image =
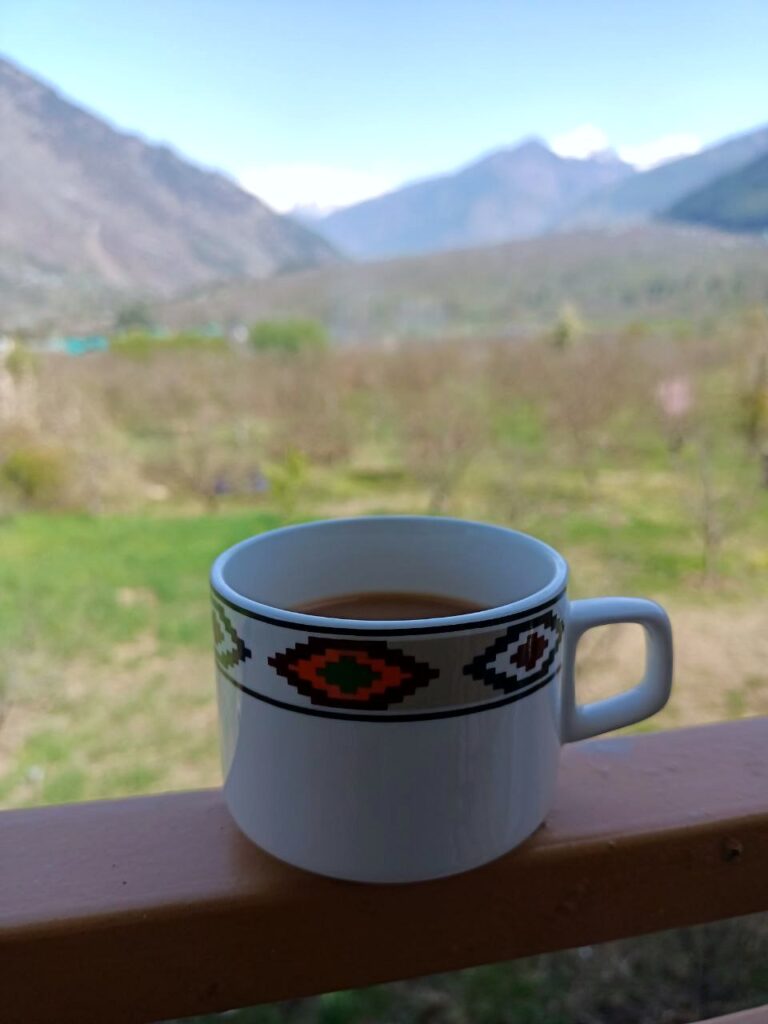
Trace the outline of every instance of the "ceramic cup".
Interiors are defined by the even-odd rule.
[[[673,669],[670,620],[660,606],[648,600],[615,597],[570,601],[566,593],[568,570],[564,557],[540,540],[509,529],[454,519],[423,517],[364,517],[287,527],[247,539],[221,554],[212,568],[212,597],[225,798],[238,827],[264,850],[296,866],[336,878],[372,882],[405,882],[435,878],[472,869],[513,849],[541,824],[553,800],[561,744],[636,723],[661,709],[669,697]],[[627,622],[640,624],[646,632],[646,669],[641,683],[609,699],[580,706],[575,698],[574,657],[579,637],[593,626]],[[393,621],[337,619],[288,610],[295,606],[336,595],[377,590],[442,594],[483,606],[487,610],[440,618]],[[332,666],[344,661],[345,686],[335,685]]]

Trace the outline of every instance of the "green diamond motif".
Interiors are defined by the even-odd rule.
[[[370,686],[377,674],[371,666],[359,662],[351,657],[343,657],[335,662],[330,662],[318,672],[328,683],[336,686],[345,693],[355,693]]]

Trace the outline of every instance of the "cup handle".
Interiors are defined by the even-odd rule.
[[[673,665],[672,634],[669,617],[661,606],[650,600],[618,597],[577,600],[570,604],[568,622],[565,634],[562,698],[562,742],[571,742],[630,725],[649,717],[664,707],[670,695]],[[578,641],[587,630],[598,626],[619,623],[636,623],[644,627],[646,638],[646,665],[642,681],[631,689],[610,698],[583,705],[576,703],[575,684],[575,658]]]

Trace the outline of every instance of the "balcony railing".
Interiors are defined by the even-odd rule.
[[[0,813],[0,1019],[6,1024],[42,1021],[152,1021],[444,971],[760,911],[768,910],[768,719],[753,720],[663,733],[602,739],[565,748],[557,802],[544,827],[519,850],[482,869],[450,879],[408,886],[371,886],[331,881],[289,868],[250,845],[231,823],[219,791],[202,791]],[[740,1019],[758,1022],[756,1013]]]

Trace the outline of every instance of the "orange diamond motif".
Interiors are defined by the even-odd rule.
[[[314,704],[336,708],[385,710],[393,703],[398,703],[438,676],[437,670],[396,649],[391,649],[385,641],[330,639],[309,637],[306,643],[299,643],[285,651],[276,653],[268,659],[268,664]]]

